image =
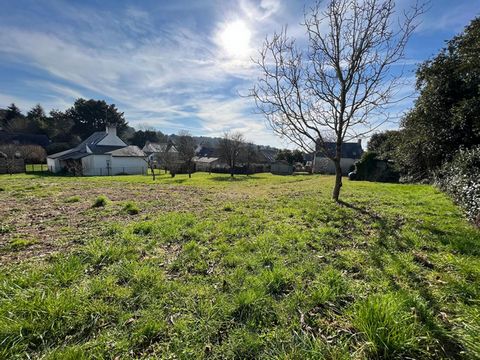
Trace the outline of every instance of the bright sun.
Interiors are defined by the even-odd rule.
[[[227,24],[220,33],[219,37],[221,45],[229,56],[236,57],[240,57],[248,55],[251,33],[245,22],[238,20]]]

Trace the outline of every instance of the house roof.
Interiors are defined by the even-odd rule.
[[[199,158],[204,158],[202,157],[209,158],[217,158],[217,160],[220,156],[220,151],[219,149],[214,147],[210,147],[204,146],[202,145],[196,149],[196,156]]]
[[[219,159],[216,157],[201,157],[195,156],[192,160],[197,163],[211,163],[216,161]]]
[[[135,146],[129,146],[125,147],[108,152],[108,154],[110,154],[115,157],[144,157],[146,156],[145,152],[140,149],[139,147]]]
[[[49,138],[45,135],[40,134],[22,133],[13,133],[2,131],[0,131],[0,144],[11,144],[34,145],[38,145],[44,147],[49,146],[50,142]]]
[[[342,143],[342,158],[347,158],[358,159],[363,155],[363,150],[360,143],[354,142],[356,143]],[[326,149],[321,149],[317,152],[317,156],[324,156],[328,153],[331,157],[335,155],[336,147],[336,142],[325,142]]]
[[[162,143],[155,143],[147,141],[145,145],[142,150],[146,153],[159,153],[168,151],[171,152],[178,152],[175,146],[172,142]]]
[[[260,162],[272,163],[275,162],[276,156],[278,152],[277,150],[273,149],[260,149],[258,153],[259,153],[260,157]]]
[[[97,144],[107,136],[107,132],[95,132],[86,139],[81,143],[75,147],[71,149],[50,155],[49,154],[48,158],[61,160],[68,160],[66,159],[76,160],[84,157],[90,155],[101,155],[106,154],[119,149],[125,148],[125,146],[117,146],[99,145]]]

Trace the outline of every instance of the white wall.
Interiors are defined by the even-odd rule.
[[[315,173],[330,174],[335,174],[335,166],[333,161],[328,158],[322,157],[315,157],[314,170]],[[341,165],[343,175],[348,175],[350,168],[358,159],[346,158],[342,158],[340,162],[340,167]]]
[[[52,159],[47,157],[47,164],[49,171],[51,171],[53,173],[57,173],[61,171],[59,160],[55,159]]]
[[[90,155],[82,158],[83,175],[88,176],[101,176],[114,175],[122,173],[131,174],[145,174],[147,171],[147,163],[140,157],[113,157],[110,155]],[[59,160],[47,158],[47,164],[51,172],[56,173],[61,171],[63,166]],[[107,167],[107,160],[110,160],[110,168]]]
[[[130,174],[145,174],[147,170],[147,163],[143,158],[139,157],[121,157],[114,156],[112,159],[112,175],[123,173]]]
[[[109,175],[109,171],[107,167],[107,160],[111,160],[111,155],[90,155],[83,158],[82,157],[83,174],[87,176],[102,175]]]

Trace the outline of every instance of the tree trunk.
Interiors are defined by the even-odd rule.
[[[334,186],[332,198],[337,202],[339,201],[340,189],[341,191],[342,183],[342,170],[340,164],[340,160],[334,160],[335,168],[335,176],[336,174],[335,180],[335,184]]]
[[[234,175],[234,167],[235,165],[233,161],[231,164],[231,176],[233,179]]]

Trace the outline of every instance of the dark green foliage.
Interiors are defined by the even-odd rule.
[[[386,160],[380,158],[376,152],[368,151],[363,154],[361,159],[355,163],[355,180],[361,180],[381,182],[398,182],[400,177],[398,172],[394,168],[393,164]]]
[[[284,150],[281,150],[277,153],[276,160],[283,160],[287,161],[290,165],[292,165],[298,162],[303,163],[304,161],[303,154],[300,150],[296,149],[297,150],[282,149]]]
[[[0,110],[0,127],[9,132],[16,132],[40,134],[46,135],[52,142],[47,149],[48,154],[62,151],[76,145],[96,131],[104,131],[107,123],[116,125],[118,134],[121,135],[126,131],[128,127],[123,114],[116,108],[114,104],[109,105],[103,100],[96,100],[92,99],[88,100],[80,98],[76,100],[73,106],[65,111],[52,110],[47,117],[44,110],[39,103],[35,106],[24,116],[15,104],[10,105],[6,110]]]
[[[129,143],[133,145],[135,145],[141,148],[143,148],[147,142],[151,142],[156,143],[161,142],[165,140],[165,135],[164,135],[160,132],[159,132],[152,130],[139,130],[134,132],[133,136],[129,139]]]
[[[452,197],[454,201],[462,207],[466,211],[468,218],[480,227],[480,145],[468,150],[462,149],[456,154],[452,161],[444,164],[440,170],[435,173],[435,184]]]
[[[402,170],[413,180],[431,177],[433,171],[451,158],[460,147],[468,148],[480,142],[480,18],[475,18],[462,34],[449,41],[446,48],[441,51],[437,56],[421,65],[417,72],[417,87],[420,93],[414,107],[402,121],[402,129],[397,151],[396,160]]]
[[[118,110],[114,104],[109,105],[103,100],[86,100],[81,98],[76,100],[72,108],[68,109],[65,113],[67,117],[73,120],[73,124],[72,131],[82,139],[84,139],[89,136],[94,132],[99,131],[104,131],[107,124],[111,124],[116,125],[118,135],[122,135],[127,127],[127,123],[124,117],[124,113],[118,111]]]
[[[377,154],[377,158],[383,160],[394,160],[396,157],[396,150],[398,146],[400,139],[400,131],[396,130],[389,130],[387,131],[373,134],[370,139],[367,146],[368,152],[372,152]]]
[[[0,120],[0,127],[2,127],[8,130],[13,119],[22,118],[24,117],[19,108],[13,103],[12,104],[8,106],[6,110],[3,113],[2,119],[1,117]]]

